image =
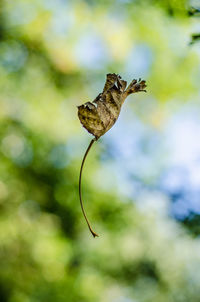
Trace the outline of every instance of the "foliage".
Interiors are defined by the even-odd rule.
[[[0,294],[2,302],[71,301],[178,301],[199,301],[200,264],[199,247],[199,224],[198,204],[194,209],[195,196],[199,194],[198,188],[193,190],[192,184],[187,181],[190,174],[176,163],[184,157],[179,153],[175,163],[171,161],[172,148],[177,142],[167,145],[167,139],[172,139],[175,132],[172,118],[183,110],[183,123],[187,113],[199,122],[199,68],[200,58],[197,43],[189,46],[190,34],[198,19],[188,17],[188,4],[182,0],[158,1],[48,1],[5,1],[1,2],[0,35],[0,136],[1,140],[0,151],[1,156],[0,175],[0,237],[1,247]],[[76,106],[93,99],[102,88],[106,75],[110,72],[118,73],[129,80],[141,77],[147,80],[148,93],[130,97],[125,103],[121,115],[114,128],[102,138],[91,153],[84,172],[84,197],[88,214],[96,222],[96,229],[102,236],[94,240],[90,235],[81,214],[78,198],[78,176],[81,159],[90,138],[79,124]],[[184,136],[191,142],[196,142],[196,137],[186,133],[183,128]],[[198,169],[198,153],[195,158],[193,169]],[[188,198],[192,202],[180,203]],[[170,180],[171,187],[165,183]]]

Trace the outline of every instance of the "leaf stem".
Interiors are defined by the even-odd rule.
[[[93,138],[90,143],[84,155],[81,165],[79,177],[79,195],[80,203],[83,215],[84,215],[86,221],[90,231],[94,238],[97,236],[98,238],[98,234],[93,231],[91,226],[89,222],[83,206],[82,195],[81,189],[82,177],[82,173],[85,161],[90,149],[91,149],[91,148],[93,144],[97,139],[98,138]]]

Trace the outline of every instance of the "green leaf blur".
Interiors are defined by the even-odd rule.
[[[175,197],[163,189],[163,181],[171,163],[169,159],[170,150],[165,146],[166,128],[174,115],[182,110],[199,121],[200,105],[199,101],[200,55],[198,42],[190,46],[191,35],[198,26],[199,19],[188,15],[188,11],[195,1],[173,0],[158,1],[148,0],[133,1],[129,0],[103,1],[26,0],[9,1],[3,0],[0,5],[0,203],[0,302],[97,302],[182,302],[187,301],[198,302],[200,295],[200,217],[198,205],[180,217],[180,209],[185,209],[182,203],[174,213]],[[132,95],[125,103],[117,124],[93,148],[87,160],[83,176],[83,196],[89,219],[100,237],[93,240],[82,215],[78,197],[78,179],[81,160],[91,137],[80,125],[77,115],[77,106],[88,100],[92,101],[103,88],[106,74],[111,72],[119,73],[127,81],[141,77],[147,81],[147,94]],[[187,183],[179,192],[180,197],[191,184]],[[195,170],[195,179],[199,177],[199,170]],[[196,200],[192,191],[189,200]],[[140,135],[133,147],[132,142]]]

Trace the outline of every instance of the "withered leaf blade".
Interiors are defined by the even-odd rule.
[[[114,124],[119,116],[121,109],[121,107],[128,95],[138,92],[142,91],[146,92],[146,81],[139,79],[138,81],[134,79],[129,85],[126,90],[127,82],[122,80],[120,76],[113,73],[114,74],[107,74],[107,78],[103,90],[103,92],[98,95],[93,102],[88,102],[78,107],[78,116],[83,127],[90,133],[95,136],[91,141],[84,155],[81,165],[79,179],[79,196],[80,200],[81,208],[89,229],[94,238],[99,235],[94,232],[89,222],[84,209],[83,205],[81,189],[82,173],[84,164],[89,151],[96,140],[97,140],[109,130]]]
[[[134,79],[129,85],[126,90],[127,82],[122,80],[120,76],[116,74],[107,74],[106,82],[102,93],[101,93],[95,98],[93,102],[86,102],[85,104],[78,106],[78,116],[83,127],[97,139],[103,135],[113,126],[117,119],[121,111],[121,107],[128,95],[141,91],[145,91],[146,83],[144,80],[139,79],[138,81]]]

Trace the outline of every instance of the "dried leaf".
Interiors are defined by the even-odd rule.
[[[79,194],[82,211],[88,225],[90,231],[94,237],[98,236],[92,229],[86,215],[83,205],[82,199],[81,186],[82,172],[85,160],[94,142],[107,132],[114,124],[118,118],[121,110],[121,107],[128,95],[133,93],[142,91],[146,92],[146,81],[139,79],[138,81],[134,79],[129,85],[126,90],[127,82],[122,80],[120,76],[115,74],[107,74],[107,77],[103,92],[98,95],[93,102],[88,102],[78,107],[78,116],[83,127],[90,133],[95,136],[90,143],[86,151],[82,161],[79,178]]]
[[[97,139],[103,135],[113,126],[117,119],[120,113],[122,104],[123,104],[127,96],[133,93],[141,91],[147,91],[143,89],[145,89],[146,85],[144,80],[139,79],[139,81],[133,80],[130,84],[126,90],[127,82],[121,79],[120,75],[112,74],[107,74],[107,79],[104,87],[103,92],[98,95],[93,102],[88,102],[78,107],[78,116],[83,127],[87,129],[88,132],[94,135],[96,139]]]

